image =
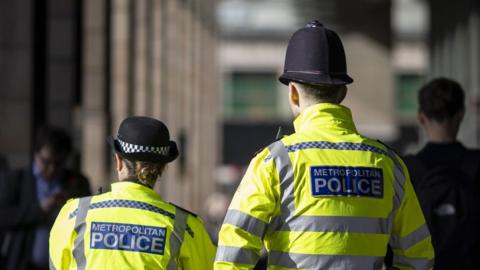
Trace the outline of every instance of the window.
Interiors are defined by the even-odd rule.
[[[224,100],[225,110],[224,110],[227,117],[239,118],[271,118],[276,116],[277,112],[277,77],[275,73],[234,72],[228,75],[226,79]]]
[[[401,74],[397,76],[396,86],[397,90],[396,103],[397,115],[401,117],[410,118],[414,118],[416,114],[417,110],[417,94],[419,89],[423,83],[423,76],[416,74]]]

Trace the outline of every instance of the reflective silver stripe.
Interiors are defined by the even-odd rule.
[[[326,149],[343,150],[362,151],[366,151],[375,153],[383,155],[387,155],[386,151],[380,148],[371,145],[359,143],[345,142],[338,142],[338,143],[323,141],[310,141],[308,142],[303,142],[291,145],[286,146],[288,152],[295,152],[299,150],[310,149]],[[271,159],[273,155],[268,155],[263,161],[267,161]]]
[[[391,235],[391,233],[393,229],[393,211],[391,211],[388,216],[387,219],[388,223],[386,224],[388,224],[388,228],[387,230]]]
[[[405,173],[396,154],[392,149],[388,149],[388,155],[392,160],[394,164],[393,171],[394,177],[393,186],[395,193],[393,197],[393,208],[388,217],[389,223],[389,231],[391,232],[393,228],[393,220],[395,211],[401,206],[404,196],[405,190],[405,186],[406,178]],[[394,245],[391,237],[390,244]]]
[[[384,218],[355,217],[353,216],[298,216],[293,219],[287,224],[282,224],[278,231],[316,232],[343,232],[360,233],[383,234],[390,234],[389,220]]]
[[[393,259],[393,265],[396,266],[407,266],[411,267],[416,270],[427,270],[433,268],[435,262],[431,259],[417,258],[409,258],[402,256],[395,256]]]
[[[293,167],[291,162],[286,148],[281,140],[275,142],[269,146],[269,150],[274,160],[275,165],[277,170],[280,182],[280,198],[281,214],[270,222],[269,230],[274,230],[278,229],[281,225],[287,223],[293,216],[295,210],[294,185],[294,172]]]
[[[84,236],[86,228],[86,218],[89,208],[90,202],[92,197],[84,197],[79,199],[78,210],[75,222],[74,230],[78,233],[74,241],[74,247],[72,253],[77,265],[77,270],[84,270],[86,266],[86,262],[84,242]]]
[[[252,249],[243,248],[228,246],[218,246],[217,252],[216,254],[215,261],[228,262],[239,264],[244,264],[255,265],[257,262],[259,257],[258,252]]]
[[[422,225],[418,229],[407,235],[403,237],[395,236],[397,235],[392,235],[391,240],[390,238],[390,243],[394,249],[400,249],[405,250],[416,244],[421,241],[430,236],[430,233],[426,224]]]
[[[404,187],[406,179],[406,178],[405,174],[396,154],[391,150],[389,149],[388,155],[392,160],[394,164],[393,170],[395,181],[393,181],[393,184],[395,192],[393,204],[393,208],[392,212],[393,212],[399,208],[403,200],[405,190]]]
[[[55,266],[54,265],[50,256],[49,257],[49,269],[52,270],[56,270]]]
[[[184,237],[185,230],[187,225],[188,213],[181,209],[177,207],[176,210],[174,222],[174,230],[170,238],[170,258],[169,263],[167,267],[168,270],[174,270],[178,269],[177,260]]]
[[[382,269],[383,261],[383,257],[369,256],[332,255],[300,254],[302,253],[289,253],[277,251],[271,251],[269,254],[269,265],[273,265],[285,268],[312,269],[312,270],[321,269],[353,269],[378,270]]]
[[[227,213],[224,220],[223,224],[230,224],[238,227],[239,228],[257,236],[263,239],[264,232],[267,224],[261,220],[235,209],[230,209]]]

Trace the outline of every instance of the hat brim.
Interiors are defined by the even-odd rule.
[[[179,153],[177,145],[174,141],[170,141],[169,146],[170,148],[168,156],[161,155],[153,153],[126,153],[122,151],[120,144],[116,139],[111,136],[106,139],[116,153],[118,154],[123,158],[133,161],[143,161],[157,163],[163,162],[164,163],[168,163],[174,161],[178,157]]]
[[[353,82],[353,79],[349,75],[345,74],[316,74],[296,72],[285,72],[279,77],[279,81],[287,86],[291,81],[307,84],[322,85],[340,86],[349,84]]]

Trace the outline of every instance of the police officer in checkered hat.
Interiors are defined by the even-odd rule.
[[[63,207],[51,231],[50,238],[50,269],[57,269],[212,269],[215,249],[201,221],[196,215],[170,203],[165,202],[153,189],[155,183],[165,170],[166,164],[175,160],[179,153],[175,142],[170,140],[169,131],[161,121],[148,117],[128,117],[121,123],[116,138],[109,138],[115,151],[116,169],[120,180],[112,184],[111,191],[100,195],[71,200]]]
[[[338,35],[317,21],[313,21],[293,34],[287,47],[284,72],[278,80],[288,86],[290,108],[295,118],[295,133],[273,143],[262,151],[252,160],[232,201],[219,234],[219,240],[214,269],[252,269],[257,262],[260,250],[265,246],[268,252],[269,269],[350,269],[381,270],[388,243],[394,248],[394,266],[403,269],[430,269],[433,264],[433,251],[430,234],[404,164],[396,154],[383,144],[358,133],[349,109],[341,104],[347,93],[347,86],[354,81],[347,73],[344,48]]]

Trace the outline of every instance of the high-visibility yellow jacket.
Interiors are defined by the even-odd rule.
[[[151,189],[132,182],[119,182],[112,184],[112,191],[100,195],[78,199],[68,201],[59,214],[51,231],[49,244],[50,248],[50,269],[192,269],[212,269],[216,249],[199,219],[185,210],[163,201],[157,193]]]
[[[394,249],[394,265],[400,269],[432,269],[434,255],[431,238],[405,166],[401,159],[387,147],[377,141],[364,137],[357,132],[352,120],[350,110],[344,106],[332,104],[317,104],[308,108],[298,116],[294,123],[296,133],[275,142],[261,152],[252,160],[232,201],[219,234],[219,240],[214,269],[252,269],[256,262],[263,243],[268,253],[269,270],[290,269],[381,269],[388,244]]]

